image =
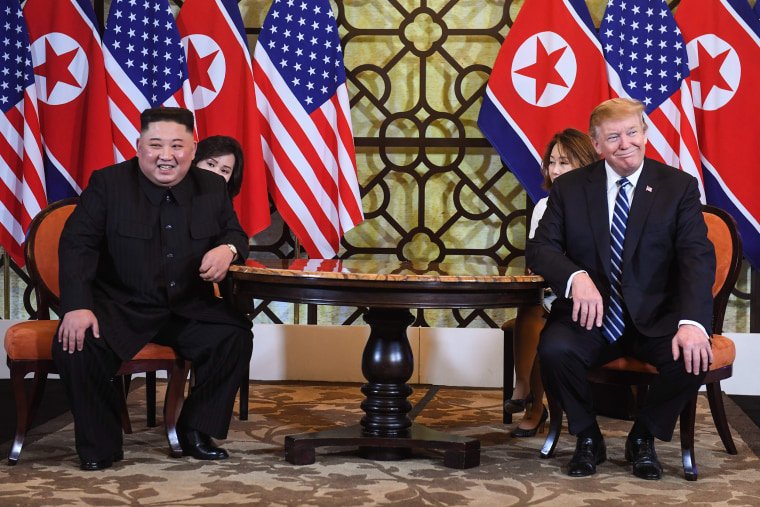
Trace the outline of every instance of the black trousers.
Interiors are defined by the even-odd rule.
[[[697,392],[705,376],[704,371],[697,375],[686,372],[682,354],[677,361],[673,360],[671,346],[672,336],[646,337],[637,332],[635,326],[626,319],[626,332],[617,342],[610,344],[602,334],[599,327],[589,331],[572,321],[570,312],[553,309],[541,335],[538,350],[545,390],[559,401],[567,416],[570,433],[577,434],[591,426],[597,418],[593,408],[592,392],[587,376],[588,370],[625,355],[635,357],[654,365],[660,374],[650,386],[643,405],[637,415],[636,421],[642,424],[658,439],[670,442],[678,418],[685,405]]]
[[[172,347],[178,355],[192,362],[195,375],[195,383],[183,405],[178,424],[181,428],[197,430],[216,438],[226,438],[232,414],[235,395],[248,367],[252,350],[252,334],[250,330],[230,325],[194,321],[174,316],[154,337],[153,342]],[[54,339],[52,350],[54,360],[66,389],[75,423],[75,437],[77,452],[83,461],[108,459],[122,449],[122,434],[119,407],[119,392],[111,380],[121,364],[121,360],[102,338],[96,339],[88,329],[83,350],[72,353],[63,351],[59,342]]]

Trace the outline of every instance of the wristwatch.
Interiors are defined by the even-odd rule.
[[[234,262],[238,257],[238,253],[237,249],[234,244],[230,244],[226,244],[226,246],[231,250],[233,254],[233,258],[232,261]]]

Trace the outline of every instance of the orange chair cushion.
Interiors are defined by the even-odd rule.
[[[52,360],[51,350],[52,344],[59,321],[55,320],[32,320],[15,324],[6,331],[4,342],[5,350],[9,360]],[[166,359],[171,360],[176,358],[174,351],[170,347],[149,343],[141,349],[133,359],[140,360]]]
[[[4,340],[5,351],[9,359],[14,360],[52,360],[51,349],[53,340],[59,321],[49,320],[34,320],[18,323],[10,327],[6,332]]]
[[[714,334],[712,338],[713,362],[710,366],[710,370],[715,370],[733,364],[736,356],[736,352],[735,343],[730,339],[721,335]],[[650,364],[631,357],[622,357],[605,364],[601,368],[606,370],[631,371],[645,373],[657,373],[655,367]]]

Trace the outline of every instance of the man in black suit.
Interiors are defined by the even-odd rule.
[[[65,385],[74,416],[76,445],[83,470],[100,470],[123,458],[118,392],[111,381],[122,361],[132,358],[148,341],[173,347],[179,355],[192,362],[196,379],[178,420],[178,434],[184,453],[203,460],[227,458],[226,450],[216,447],[210,437],[226,438],[236,391],[251,359],[252,338],[250,322],[214,295],[213,283],[223,280],[231,263],[248,253],[248,238],[238,222],[222,177],[190,166],[195,152],[193,113],[184,108],[148,109],[141,114],[141,130],[135,158],[94,172],[79,204],[64,227],[59,246],[62,320],[53,347],[53,357]]]
[[[644,157],[647,127],[643,117],[644,105],[631,99],[613,99],[600,104],[591,114],[590,135],[603,160],[556,178],[546,210],[534,238],[527,245],[526,262],[533,271],[543,276],[558,295],[540,339],[539,353],[546,390],[558,399],[567,415],[570,432],[577,436],[576,449],[568,468],[569,476],[586,476],[596,473],[596,465],[606,460],[606,448],[594,414],[590,386],[585,371],[622,355],[631,355],[654,365],[660,374],[654,382],[626,440],[626,458],[633,463],[633,474],[646,479],[660,479],[661,467],[654,449],[654,437],[669,442],[681,410],[700,386],[712,357],[710,342],[715,257],[701,212],[700,195],[695,177]]]

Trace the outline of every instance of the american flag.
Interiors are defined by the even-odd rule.
[[[190,107],[192,103],[185,58],[174,16],[166,0],[114,0],[111,4],[104,37],[104,54],[108,78],[109,104],[113,128],[114,152],[117,162],[133,157],[136,151],[135,143],[139,135],[139,114],[148,107],[169,106]]]
[[[257,105],[260,113],[263,155],[268,171],[268,187],[277,208],[310,257],[331,258],[337,253],[342,234],[364,220],[356,171],[348,94],[338,29],[328,0],[274,0],[263,25],[254,54],[254,79]]]
[[[16,264],[24,266],[23,247],[26,233],[33,217],[47,205],[42,157],[42,148],[30,49],[29,36],[18,0],[5,0],[0,11],[0,105],[1,112],[0,117],[0,242]]]
[[[633,97],[643,102],[649,119],[647,135],[651,147],[647,154],[674,167],[678,167],[698,178],[703,203],[704,194],[695,124],[695,118],[691,92],[684,79],[689,75],[688,59],[684,40],[669,9],[664,0],[609,0],[600,28],[600,36],[608,67],[608,76],[612,90],[619,96]]]

